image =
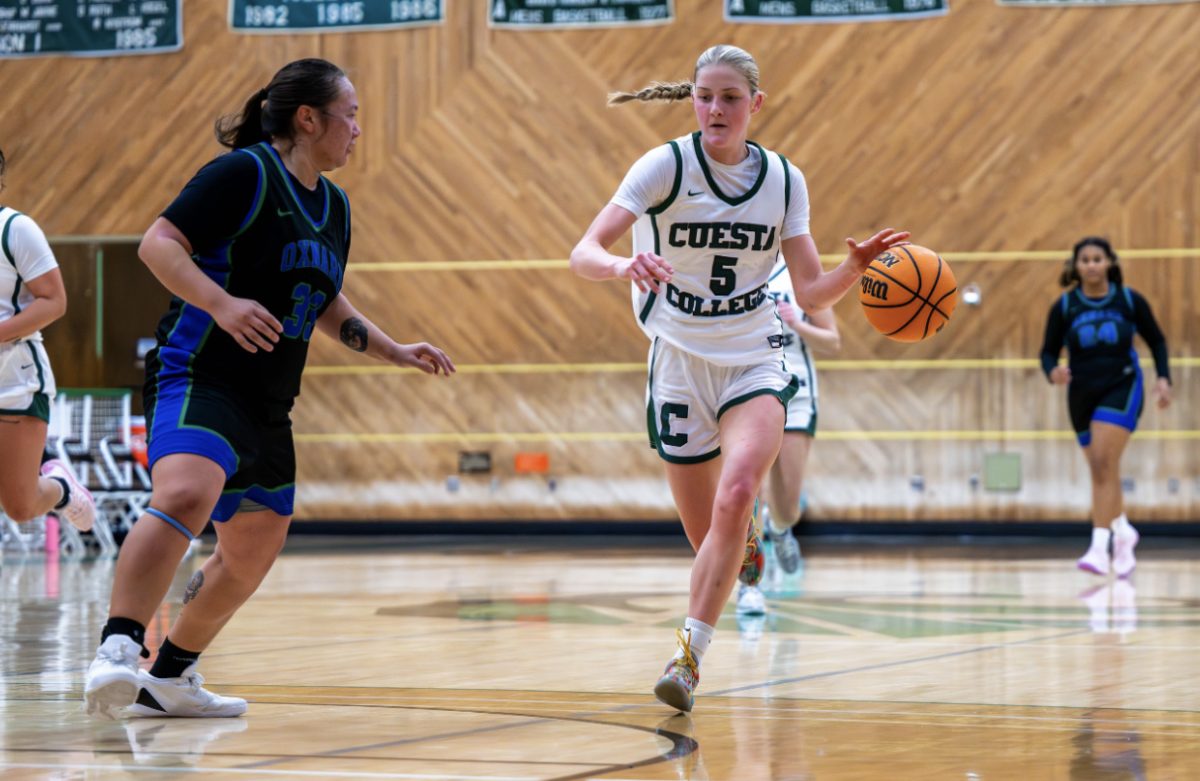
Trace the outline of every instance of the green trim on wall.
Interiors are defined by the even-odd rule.
[[[102,248],[97,248],[95,254],[95,270],[96,280],[95,291],[96,331],[95,354],[97,358],[103,358],[103,322],[104,312],[103,305],[104,295],[103,270],[104,252]]]

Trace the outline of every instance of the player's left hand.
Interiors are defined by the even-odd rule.
[[[1157,400],[1156,402],[1158,409],[1164,409],[1168,407],[1171,402],[1171,385],[1169,380],[1163,376],[1157,379],[1154,389],[1154,394]]]
[[[895,246],[905,243],[911,234],[905,231],[897,232],[892,229],[885,229],[860,245],[851,238],[847,238],[846,242],[849,248],[848,260],[852,268],[860,274],[864,273],[874,258],[885,251]]]
[[[457,371],[453,363],[443,351],[426,343],[417,343],[408,345],[398,345],[398,354],[392,362],[398,366],[408,368],[416,368],[428,374],[437,374],[441,373],[447,376]]]
[[[777,305],[777,310],[780,317],[786,324],[796,330],[797,324],[803,322],[803,313],[801,309],[793,304],[785,301],[780,301]]]

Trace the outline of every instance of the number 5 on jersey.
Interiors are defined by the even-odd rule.
[[[298,283],[294,289],[290,299],[297,302],[293,308],[292,315],[283,320],[283,334],[290,338],[300,338],[305,342],[309,341],[314,326],[318,311],[325,301],[326,295],[319,291],[314,292],[308,283]]]
[[[736,272],[732,269],[738,262],[738,257],[718,255],[714,257],[710,282],[710,289],[715,296],[728,296],[736,290]]]

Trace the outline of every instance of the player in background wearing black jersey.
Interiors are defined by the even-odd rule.
[[[1158,378],[1153,389],[1159,409],[1167,408],[1172,396],[1166,342],[1144,297],[1124,285],[1117,256],[1106,239],[1090,237],[1078,242],[1061,275],[1061,285],[1071,288],[1050,309],[1041,356],[1043,369],[1051,383],[1068,386],[1068,404],[1073,427],[1085,454],[1092,477],[1093,513],[1093,537],[1088,551],[1078,562],[1078,568],[1106,576],[1111,568],[1120,578],[1129,576],[1137,564],[1134,552],[1139,536],[1123,512],[1119,465],[1121,456],[1138,421],[1144,402],[1144,383],[1132,336],[1139,333],[1151,349]],[[1064,344],[1070,353],[1068,366],[1060,366],[1057,361]]]
[[[316,329],[373,358],[435,374],[455,371],[445,353],[427,344],[398,345],[354,309],[341,290],[350,242],[350,209],[344,193],[320,174],[344,166],[359,134],[356,91],[340,68],[317,58],[289,63],[246,103],[241,115],[217,121],[217,140],[233,150],[205,166],[145,235],[138,254],[175,297],[157,332],[157,348],[147,357],[146,406],[148,445],[154,488],[149,508],[127,536],[118,561],[109,615],[98,654],[88,671],[84,694],[88,712],[112,719],[121,707],[134,716],[236,716],[246,711],[245,700],[208,693],[196,671],[197,659],[233,614],[256,590],[282,548],[293,511],[295,460],[289,412],[298,393],[311,333]],[[188,544],[211,519],[217,522],[217,549],[188,584],[182,609],[148,673],[137,668],[147,624],[159,608]]]

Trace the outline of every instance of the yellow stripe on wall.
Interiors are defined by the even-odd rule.
[[[295,434],[295,441],[322,444],[356,444],[369,443],[392,444],[443,444],[521,442],[647,442],[646,432],[546,432],[515,433],[484,432],[480,433],[465,433],[357,434],[353,433]],[[1075,434],[1070,431],[940,431],[820,431],[817,440],[828,441],[1026,441],[1075,440]],[[1133,439],[1157,441],[1174,440],[1200,440],[1200,430],[1153,430],[1134,433]]]
[[[535,374],[558,373],[614,373],[639,371],[644,373],[647,367],[645,363],[600,363],[564,364],[552,363],[548,364],[465,364],[456,366],[458,374]],[[413,368],[404,368],[380,364],[375,365],[325,366],[306,367],[304,374],[309,375],[358,375],[381,374],[425,374],[421,370]]]
[[[348,272],[382,272],[520,270],[536,269],[559,270],[569,268],[569,261],[565,259],[518,260],[484,260],[350,263]],[[978,262],[998,260],[1037,261],[1063,261],[1071,254],[1067,248],[1062,250],[1031,251],[946,252],[940,254],[945,261],[964,262]],[[119,235],[75,235],[65,234],[47,237],[50,244],[125,244],[140,243],[143,234]],[[1200,248],[1169,248],[1165,249],[1116,249],[1118,257],[1130,259],[1185,258],[1200,258]],[[819,256],[823,264],[839,264],[846,256],[841,254],[824,254]]]
[[[836,360],[816,361],[816,367],[822,371],[879,370],[903,371],[908,370],[995,369],[1041,369],[1038,359],[1013,358],[1009,359],[938,359],[916,360]],[[464,364],[457,367],[458,374],[543,374],[576,373],[646,373],[646,363],[561,363],[525,364]],[[304,374],[314,376],[415,374],[424,374],[420,370],[381,364],[368,365],[312,366],[306,368]],[[1200,366],[1200,357],[1170,358],[1172,367],[1185,368]],[[1154,361],[1143,358],[1142,367],[1151,368]]]
[[[351,263],[347,268],[348,272],[420,272],[530,270],[560,270],[569,269],[569,261],[565,259],[542,259],[538,260],[485,260]],[[940,257],[949,262],[981,262],[1001,260],[1030,261],[1053,261],[1062,262],[1070,255],[1069,250],[1039,251],[945,252]],[[1130,259],[1200,258],[1200,248],[1117,250],[1118,257]],[[821,263],[829,265],[840,263],[845,259],[845,255],[835,254],[820,255]]]

